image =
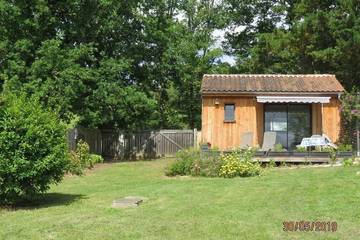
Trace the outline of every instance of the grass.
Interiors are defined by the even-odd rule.
[[[60,185],[53,186],[50,191],[38,205],[12,210],[0,209],[0,239],[357,239],[360,234],[360,176],[356,175],[359,167],[310,168],[304,169],[275,169],[266,171],[262,177],[226,179],[220,178],[198,178],[184,177],[168,178],[163,175],[164,166],[171,160],[161,159],[154,161],[122,163],[107,165],[90,172],[84,177],[66,177]],[[296,221],[305,220],[338,221],[338,232],[283,232],[282,222],[291,220]],[[124,209],[114,209],[110,207],[112,200],[126,196],[143,196],[150,199],[138,208]]]

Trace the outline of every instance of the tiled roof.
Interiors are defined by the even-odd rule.
[[[258,93],[270,93],[268,92],[277,93],[275,92],[284,93],[333,93],[342,92],[345,90],[334,75],[324,74],[289,75],[275,74],[205,74],[203,77],[201,89],[202,94],[211,93]]]

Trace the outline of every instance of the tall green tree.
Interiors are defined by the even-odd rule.
[[[228,38],[229,49],[233,49],[238,58],[238,68],[240,72],[263,73],[334,73],[349,91],[353,85],[360,86],[359,63],[360,54],[359,49],[359,26],[360,2],[352,0],[336,0],[319,1],[301,0],[281,1],[263,0],[244,6],[233,6],[234,10],[229,13],[231,20],[240,19],[239,24],[243,24],[246,28],[240,33],[231,33]],[[233,17],[232,13],[248,12],[254,21],[249,25],[242,15]],[[262,15],[264,8],[255,4],[258,2],[264,5],[267,14]],[[247,34],[248,29],[252,29],[253,34]],[[249,41],[249,45],[246,41],[248,36],[252,36]],[[261,28],[265,24],[268,28]],[[273,24],[267,24],[269,20]]]
[[[65,119],[71,118],[74,114],[79,115],[81,124],[91,127],[102,127],[145,128],[157,126],[157,122],[152,120],[145,123],[142,119],[153,119],[154,107],[154,101],[152,96],[143,91],[134,77],[134,70],[131,66],[137,59],[133,57],[142,51],[135,43],[142,39],[142,26],[140,21],[138,5],[140,1],[123,2],[93,1],[0,1],[0,19],[3,24],[0,27],[1,36],[0,43],[0,75],[1,83],[5,83],[5,92],[15,92],[38,96],[43,104],[54,109]],[[141,114],[133,109],[143,109]],[[111,105],[102,107],[101,103]],[[137,119],[140,114],[143,118]],[[134,125],[135,120],[138,124]]]
[[[215,46],[215,40],[212,35],[214,30],[221,27],[223,23],[222,15],[218,13],[223,12],[223,6],[215,1],[203,0],[205,1],[187,0],[181,2],[181,8],[182,18],[180,21],[183,26],[182,38],[177,44],[172,46],[176,60],[176,64],[179,73],[178,78],[174,81],[178,95],[176,107],[182,115],[186,117],[186,123],[190,128],[199,127],[201,123],[200,114],[201,103],[200,89],[202,76],[206,73],[212,73],[216,67],[220,63],[219,58],[224,54],[222,50]]]

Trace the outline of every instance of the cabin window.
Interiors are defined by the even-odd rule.
[[[234,122],[235,120],[235,104],[225,104],[225,112],[224,121],[227,122]]]

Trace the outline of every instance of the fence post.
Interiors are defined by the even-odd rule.
[[[197,130],[195,127],[193,130],[193,145],[195,149],[197,146]]]

